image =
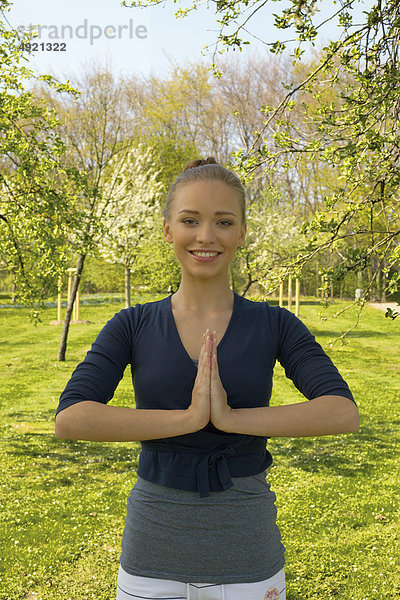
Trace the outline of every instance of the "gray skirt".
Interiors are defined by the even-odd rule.
[[[248,583],[262,581],[273,576],[284,567],[284,548],[276,521],[275,493],[271,490],[264,473],[252,476],[232,478],[233,487],[223,492],[213,492],[210,497],[200,498],[198,493],[164,487],[145,480],[139,477],[128,499],[126,521],[122,541],[121,567],[129,574],[183,582],[236,583]]]

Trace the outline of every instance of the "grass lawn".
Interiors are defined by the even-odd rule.
[[[66,363],[58,363],[56,359],[61,327],[49,325],[57,310],[47,307],[38,326],[31,325],[25,309],[0,309],[0,422],[2,430],[1,462],[1,498],[0,600],[36,599],[41,600],[114,600],[127,498],[135,480],[140,443],[104,443],[58,440],[54,434],[54,416],[60,394],[75,367],[82,359],[102,327],[123,304],[81,306],[80,317],[91,323],[71,325]],[[362,426],[356,434],[307,438],[275,438],[268,441],[274,460],[268,477],[277,496],[278,519],[286,549],[287,600],[378,600],[400,598],[399,454],[400,442],[399,428],[400,320],[385,319],[383,312],[365,307],[358,328],[349,334],[348,344],[327,347],[329,340],[352,324],[355,318],[355,309],[350,309],[335,320],[320,321],[320,315],[332,314],[344,304],[337,302],[326,310],[310,300],[301,306],[300,316],[333,360],[350,386],[360,410]],[[271,405],[304,400],[277,362]],[[134,406],[134,397],[128,368],[112,400],[112,404]],[[154,296],[150,298],[133,298],[132,304],[162,298]]]

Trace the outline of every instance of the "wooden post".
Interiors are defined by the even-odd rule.
[[[67,269],[68,277],[68,290],[67,307],[68,305],[71,297],[73,280],[73,275],[75,274],[76,270],[76,269],[72,267]],[[75,320],[75,303],[74,303],[72,319]]]
[[[279,306],[282,307],[283,307],[283,286],[284,286],[283,282],[281,282],[279,288]]]
[[[300,297],[300,280],[298,279],[296,279],[296,289],[295,308],[295,316],[299,317]]]
[[[69,303],[71,295],[72,287],[72,278],[74,271],[75,273],[75,268],[69,268],[68,270],[67,268],[68,278],[68,286],[67,299],[67,303]]]
[[[60,276],[58,279],[58,287],[57,306],[57,320],[61,322],[62,317],[61,312],[62,314],[62,296],[61,292],[62,288],[62,280]]]
[[[382,302],[386,302],[386,289],[387,277],[386,272],[382,271],[382,291],[380,301]],[[382,267],[384,270],[387,266],[388,262],[386,258],[383,259]]]
[[[73,310],[73,319],[77,321],[79,320],[79,288],[77,289]]]
[[[291,312],[292,306],[292,277],[293,276],[289,275],[288,280],[288,310],[290,310]]]

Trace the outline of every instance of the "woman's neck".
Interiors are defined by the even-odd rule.
[[[190,312],[208,314],[225,312],[233,309],[234,295],[229,286],[222,288],[220,286],[217,288],[210,285],[197,285],[193,287],[184,286],[182,282],[176,293],[172,295],[173,308]]]

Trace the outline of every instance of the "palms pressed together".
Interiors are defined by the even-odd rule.
[[[199,419],[204,426],[210,421],[216,428],[222,429],[231,411],[227,401],[227,394],[222,384],[219,373],[217,357],[217,352],[216,333],[207,329],[203,336],[202,344],[198,364],[198,371],[192,395],[192,403],[190,408],[195,416]]]

